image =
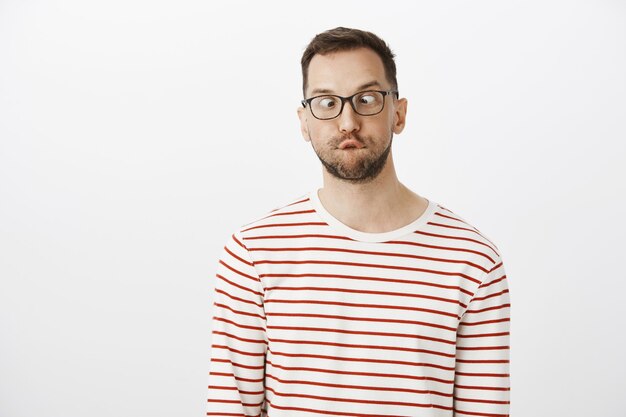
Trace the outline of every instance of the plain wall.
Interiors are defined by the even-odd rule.
[[[512,302],[511,368],[512,416],[624,417],[624,285],[626,93],[626,3],[619,1],[319,1],[313,2],[109,1],[105,2],[0,0],[0,417],[203,416],[207,386],[213,279],[218,253],[234,229],[321,184],[321,164],[300,133],[296,112],[301,96],[300,56],[313,35],[336,26],[359,27],[381,35],[397,55],[399,91],[408,101],[407,128],[394,139],[393,153],[400,180],[416,192],[440,203],[466,219],[494,241],[504,256]]]

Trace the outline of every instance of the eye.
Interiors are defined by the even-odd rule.
[[[359,99],[359,104],[365,104],[365,105],[374,103],[376,100],[376,96],[370,93],[368,93],[360,96],[359,95],[358,101]]]
[[[319,99],[318,104],[321,108],[330,109],[328,108],[333,108],[336,104],[336,99],[332,97],[323,97]]]

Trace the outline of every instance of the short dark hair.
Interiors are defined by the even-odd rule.
[[[302,56],[301,62],[303,81],[303,95],[306,96],[306,90],[308,82],[308,70],[310,62],[316,54],[323,55],[339,51],[350,50],[365,47],[371,49],[381,58],[384,68],[387,80],[391,85],[392,89],[397,90],[396,67],[394,59],[394,54],[384,40],[383,40],[373,33],[357,29],[342,27],[337,27],[316,35],[307,46]]]

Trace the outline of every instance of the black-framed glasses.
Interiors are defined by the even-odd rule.
[[[399,97],[397,90],[389,90],[385,91],[379,90],[369,90],[359,92],[347,97],[336,95],[321,95],[302,100],[301,103],[305,108],[308,105],[314,117],[320,120],[327,120],[335,118],[339,116],[343,110],[346,101],[350,102],[352,109],[358,114],[364,116],[370,116],[378,114],[383,110],[386,96],[390,94],[395,94]]]

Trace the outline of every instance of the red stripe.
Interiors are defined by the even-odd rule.
[[[453,345],[455,345],[455,340],[449,340],[420,335],[413,334],[384,332],[362,331],[341,329],[327,328],[284,326],[267,326],[268,329],[287,330],[319,332],[323,332],[343,334],[368,335],[387,337],[399,337],[415,339],[426,340]]]
[[[322,238],[337,239],[341,240],[354,241],[351,238],[343,236],[323,234],[297,234],[295,235],[270,235],[252,236],[248,236],[243,239],[248,240],[273,239],[283,239],[290,238],[288,239],[297,238]],[[327,225],[324,222],[323,225]]]
[[[487,244],[478,240],[470,238],[465,237],[457,236],[444,235],[417,230],[412,233],[428,236],[441,238],[445,239],[449,239],[467,241],[481,245],[486,247],[492,250],[497,257],[498,253],[494,248]]]
[[[379,363],[396,364],[406,366],[434,368],[449,371],[453,371],[455,367],[448,367],[441,365],[425,362],[415,362],[392,360],[365,358],[342,357],[325,355],[281,352],[268,349],[272,356],[279,356],[301,358],[312,358],[323,359],[333,361],[342,361],[363,363],[361,362],[370,363]]]
[[[255,262],[257,265],[266,264],[283,264],[287,265],[294,264],[334,265],[353,266],[357,267],[391,269],[430,273],[438,275],[451,276],[458,276],[475,283],[480,284],[479,280],[463,273],[455,272],[449,272],[433,270],[422,268],[408,267],[391,265],[362,263],[354,262],[349,262],[322,260],[303,260],[293,261],[281,260],[277,261],[263,260]]]
[[[465,224],[469,226],[466,222],[457,217],[452,216],[444,214],[438,211],[434,213],[434,215],[457,221],[461,223]],[[451,212],[440,205],[440,207],[449,212],[451,213],[453,212]]]
[[[468,227],[462,227],[458,226],[448,225],[442,223],[432,222],[432,221],[427,223],[427,224],[438,227],[453,229],[458,230],[462,230],[474,233],[479,235],[483,237],[481,233],[476,230],[472,228]],[[447,216],[445,216],[449,218],[451,217]]]
[[[372,255],[388,256],[393,257],[400,257],[412,259],[420,259],[429,260],[437,262],[459,264],[465,264],[473,267],[487,273],[487,269],[475,263],[465,260],[448,259],[416,255],[393,252],[370,251],[332,247],[322,247],[316,246],[314,247],[303,247],[279,248],[263,247],[251,248],[250,251],[279,252],[316,251],[322,251],[339,252]]]
[[[439,212],[436,212],[435,215],[454,220],[459,222],[465,225],[469,228],[473,230],[477,233],[484,239],[491,244],[497,252],[497,248],[495,244],[490,240],[481,232],[475,227],[471,225],[457,215],[451,211],[440,205],[437,205],[440,207],[455,216],[456,217],[445,215]]]
[[[453,332],[457,332],[457,329],[449,326],[445,326],[433,323],[411,320],[390,319],[369,317],[358,317],[335,315],[316,314],[294,313],[274,313],[266,312],[266,316],[271,317],[278,317],[282,316],[287,317],[310,317],[336,319],[354,321],[374,322],[395,323],[419,325],[430,327],[439,328]]]
[[[475,250],[464,248],[433,245],[418,242],[406,241],[399,241],[391,240],[393,241],[381,242],[382,244],[407,245],[432,249],[457,252],[472,253],[487,259],[492,263],[494,263],[494,259],[485,253]],[[295,234],[293,235],[272,235],[250,236],[245,237],[244,240],[276,239],[316,238],[323,238],[355,241],[349,237],[326,234]]]
[[[309,197],[306,198],[299,201],[296,201],[287,205],[270,210],[269,214],[249,223],[247,223],[244,227],[250,224],[252,224],[265,219],[273,216],[276,212],[291,206],[303,203],[309,201]]]
[[[207,387],[210,389],[218,389],[225,390],[238,391],[239,393],[243,393],[253,395],[257,395],[262,394],[265,392],[263,390],[257,391],[242,390],[237,388],[238,387],[230,386],[210,385]]]
[[[235,375],[231,373],[214,372],[210,372],[209,375],[232,377],[236,380],[240,381],[253,382],[261,382],[264,380],[261,378],[255,378],[257,379],[249,378],[245,378]]]
[[[282,285],[280,286],[266,287],[266,291],[309,291],[332,292],[344,293],[365,294],[379,295],[399,297],[419,298],[432,300],[455,304],[464,308],[467,306],[459,300],[445,298],[421,294],[417,294],[402,292],[378,291],[370,290],[352,289],[332,287],[290,287]]]
[[[456,362],[459,363],[482,364],[505,364],[509,363],[509,360],[468,360],[456,358]]]
[[[494,333],[476,334],[466,335],[460,334],[456,335],[460,338],[471,338],[488,337],[507,336],[511,334],[508,332],[501,332],[499,333]]]
[[[249,316],[265,320],[264,316],[259,314],[246,312],[237,310],[228,305],[220,303],[214,302],[213,305],[220,308],[229,310],[230,311],[236,314]]]
[[[461,385],[455,384],[455,388],[458,388],[470,390],[477,390],[498,391],[510,391],[510,387],[502,387],[482,386],[471,386]]]
[[[242,248],[246,250],[247,250],[247,248],[240,240],[239,241],[235,235],[234,233],[231,238]]]
[[[234,339],[253,344],[264,345],[263,348],[264,349],[266,348],[267,342],[263,339],[258,340],[256,339],[250,339],[235,335],[231,333],[226,332],[215,329],[213,329],[212,332],[213,335],[220,335],[224,336],[228,339]]]
[[[221,294],[225,296],[230,299],[257,306],[257,307],[262,308],[263,304],[259,303],[255,303],[255,302],[238,297],[233,296],[224,291],[220,289],[215,289],[216,293]],[[213,304],[216,305],[216,303]]]
[[[498,323],[505,322],[509,322],[511,318],[506,318],[490,320],[475,322],[463,322],[459,323],[459,326],[476,326],[480,325]]]
[[[368,304],[358,303],[350,303],[334,301],[310,300],[298,300],[276,299],[266,299],[265,304],[275,303],[296,304],[309,304],[313,305],[317,304],[322,305],[339,305],[351,307],[374,308],[395,309],[400,310],[419,311],[452,317],[459,319],[458,315],[455,313],[423,308],[405,306]]]
[[[255,291],[247,287],[238,284],[230,280],[219,274],[216,274],[216,277],[228,283],[233,286],[238,288],[244,291],[246,291],[260,297],[262,297],[264,293]]]
[[[509,414],[505,414],[485,413],[466,411],[460,410],[455,408],[454,410],[455,414],[460,414],[476,416],[483,417],[509,417]]]
[[[226,359],[212,358],[211,363],[215,362],[216,363],[227,363],[237,367],[242,368],[253,370],[260,371],[264,370],[265,366],[264,364],[256,366],[246,365],[236,362],[234,362],[227,358]]]
[[[318,345],[342,347],[350,348],[382,350],[403,351],[409,352],[430,354],[440,356],[453,358],[455,357],[454,353],[446,353],[438,351],[423,349],[412,348],[392,346],[372,345],[358,345],[342,343],[310,340],[302,340],[284,339],[268,338],[270,342],[277,343],[283,343],[295,345],[301,345],[305,344],[312,345]]]
[[[264,228],[275,227],[286,227],[309,226],[328,226],[327,222],[296,222],[292,223],[286,223],[264,224],[247,228],[241,230],[242,233],[252,230]]]
[[[503,374],[482,373],[473,373],[459,372],[457,371],[455,375],[459,376],[480,377],[484,377],[503,378],[507,378],[511,375],[507,373]]]
[[[254,356],[265,357],[265,353],[263,352],[249,352],[238,349],[235,349],[231,347],[226,345],[212,344],[211,348],[219,349],[223,349],[236,353],[248,356]]]
[[[241,276],[254,281],[258,281],[258,278],[244,273],[229,265],[225,262],[226,261],[221,260],[218,262],[223,265],[223,266]]]
[[[346,371],[330,369],[303,367],[290,367],[276,364],[269,360],[265,362],[276,368],[288,371],[303,371],[344,375],[363,376],[385,378],[395,378],[413,380],[429,380],[445,384],[452,385],[455,380],[445,380],[438,378],[426,376],[405,375],[401,374],[378,373],[368,372]]]
[[[286,278],[305,277],[328,278],[352,279],[361,281],[365,280],[411,284],[422,285],[445,289],[458,290],[472,297],[474,293],[470,291],[466,290],[461,287],[453,285],[447,285],[411,279],[404,279],[388,278],[368,276],[337,274],[301,273],[303,274],[259,274],[259,278]]]
[[[380,414],[371,414],[357,413],[339,412],[331,411],[299,407],[289,407],[279,406],[266,399],[266,402],[270,404],[274,408],[281,410],[286,410],[307,412],[328,415],[344,416],[363,417],[380,417]],[[439,408],[447,410],[452,408],[443,406],[433,405],[428,405],[412,403],[406,403],[407,406],[420,407],[435,408]],[[385,417],[407,417],[405,416],[401,416],[385,415]]]
[[[497,250],[497,248],[495,244],[491,241],[475,227],[471,225],[459,217],[454,213],[447,209],[446,209],[440,205],[438,206],[440,207],[457,217],[448,216],[443,214],[439,212],[436,212],[435,215],[461,222],[463,224],[467,226],[472,230],[473,230],[477,233],[484,239],[488,242]]]
[[[240,328],[243,328],[251,330],[261,331],[265,330],[261,327],[255,326],[249,326],[240,324],[235,322],[231,320],[226,319],[222,317],[214,317],[213,321],[219,321],[227,323]]]
[[[269,216],[267,217],[284,216],[289,215],[302,214],[315,213],[315,210],[313,209],[307,209],[309,210],[304,210],[288,212],[276,213]]]
[[[495,279],[493,280],[488,283],[485,284],[485,283],[480,286],[480,288],[484,288],[492,285],[502,281],[506,279],[506,275],[504,275],[497,279]]]
[[[481,309],[473,310],[466,310],[466,313],[471,314],[479,313],[489,311],[496,310],[504,308],[508,308],[510,307],[510,303],[509,303],[498,306],[490,307]]]
[[[360,390],[381,391],[402,392],[418,394],[426,394],[452,398],[452,394],[450,393],[433,390],[422,390],[409,388],[391,387],[382,387],[374,386],[369,384],[365,386],[361,385],[337,384],[305,380],[293,380],[281,379],[269,373],[268,373],[266,378],[275,380],[283,384],[297,384],[319,386],[332,388],[353,389]]]
[[[458,345],[457,350],[475,350],[473,351],[480,350],[508,350],[510,346],[490,346],[470,347],[463,347],[459,346]]]
[[[246,260],[245,260],[234,253],[227,247],[224,247],[225,251],[232,257],[249,266],[253,266],[254,265],[250,262]]]
[[[451,407],[447,408],[443,408],[443,406],[437,406],[430,403],[415,403],[391,401],[383,401],[348,398],[340,398],[307,394],[289,393],[281,393],[269,387],[267,389],[273,392],[277,397],[283,397],[310,398],[325,401],[331,401],[353,403],[373,404],[384,405],[396,405],[414,407],[418,407],[435,408],[452,409]],[[296,409],[286,407],[282,409]],[[277,408],[274,404],[273,407]],[[363,415],[362,413],[357,415]]]

